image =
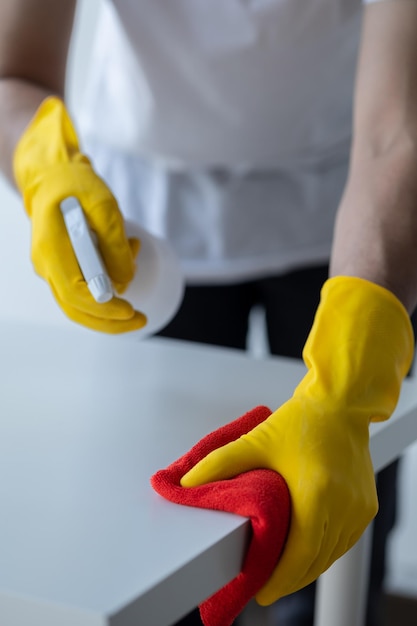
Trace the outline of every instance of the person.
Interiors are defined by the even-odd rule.
[[[417,94],[417,2],[413,0],[311,0],[307,5],[289,0],[140,0],[113,0],[102,5],[83,110],[71,116],[64,101],[67,59],[76,0],[4,0],[0,6],[0,160],[2,171],[19,190],[32,226],[32,259],[35,271],[47,281],[59,306],[69,318],[99,332],[120,333],[143,327],[147,319],[121,297],[134,274],[137,242],[125,238],[123,216],[170,240],[180,258],[187,286],[180,312],[161,334],[244,349],[250,311],[256,303],[264,306],[272,353],[304,358],[308,372],[290,399],[249,435],[211,454],[182,479],[185,487],[261,466],[278,470],[288,482],[292,500],[292,523],[285,550],[271,578],[256,598],[261,605],[272,605],[281,626],[311,624],[314,599],[311,583],[358,540],[377,512],[376,486],[369,453],[369,421],[388,419],[394,409],[402,382],[412,363],[414,342],[410,318],[417,302],[417,113],[414,105]],[[71,194],[80,200],[118,294],[107,304],[95,303],[81,278],[58,209],[60,201]],[[368,626],[377,622],[381,580],[370,595]],[[387,508],[392,505],[393,489],[388,490]],[[198,623],[194,613],[182,623]],[[377,523],[386,509],[384,498]]]

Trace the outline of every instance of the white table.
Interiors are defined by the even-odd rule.
[[[283,359],[257,360],[238,352],[159,339],[133,343],[122,339],[95,334],[77,327],[57,328],[36,324],[1,322],[0,341],[0,625],[13,626],[168,626],[239,572],[249,523],[238,516],[174,505],[155,495],[148,482],[152,473],[173,461],[204,435],[256,405],[265,404],[273,409],[286,399],[305,371],[300,363]],[[417,394],[410,383],[405,384],[397,414],[387,423],[373,428],[372,451],[377,470],[417,437]],[[329,603],[324,589],[318,618],[324,625]]]

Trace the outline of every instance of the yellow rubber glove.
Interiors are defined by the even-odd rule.
[[[83,278],[70,242],[60,210],[60,202],[68,196],[75,196],[79,200],[91,228],[96,235],[99,249],[114,287],[121,293],[134,276],[138,241],[127,239],[124,230],[124,222],[116,201],[109,189],[94,171],[87,157],[80,152],[77,136],[63,102],[59,98],[49,97],[42,103],[31,122],[23,134],[15,150],[13,166],[16,182],[23,196],[24,204],[32,224],[32,262],[37,273],[47,281],[57,302],[70,319],[92,329],[108,333],[119,333],[139,329],[145,325],[147,319],[142,313],[136,312],[128,302],[116,297],[104,304],[97,303],[92,296]]]
[[[272,468],[285,478],[291,494],[292,514],[289,536],[282,556],[272,576],[256,597],[259,604],[268,605],[283,596],[296,591],[313,581],[356,542],[377,512],[378,507],[374,475],[369,449],[369,422],[388,419],[397,404],[402,381],[411,364],[414,346],[412,327],[407,312],[392,293],[372,283],[358,278],[338,277],[328,280],[323,287],[320,304],[303,355],[308,371],[291,398],[263,423],[237,440],[211,453],[182,478],[182,486],[189,487],[230,477],[255,468]]]

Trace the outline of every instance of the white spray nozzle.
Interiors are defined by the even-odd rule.
[[[61,202],[60,207],[71,243],[81,271],[91,293],[96,301],[100,303],[108,302],[113,296],[112,286],[99,253],[96,247],[81,205],[75,197],[69,197]]]

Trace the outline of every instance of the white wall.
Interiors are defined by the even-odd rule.
[[[30,226],[17,195],[8,187],[4,181],[0,179],[0,282],[2,289],[0,304],[0,320],[10,318],[27,320],[29,315],[33,321],[44,322],[56,325],[65,325],[69,323],[56,306],[46,286],[33,272],[30,261]],[[417,444],[411,447],[405,456],[401,475],[400,492],[401,503],[399,521],[390,543],[389,574],[387,585],[390,590],[415,596],[417,597],[417,499],[416,495],[417,471]],[[92,34],[95,26],[97,8],[101,0],[81,0],[79,2],[68,83],[71,104],[77,106],[85,79]],[[252,347],[260,357],[263,353],[264,340],[261,323],[262,319],[255,316],[256,322],[252,338]]]

